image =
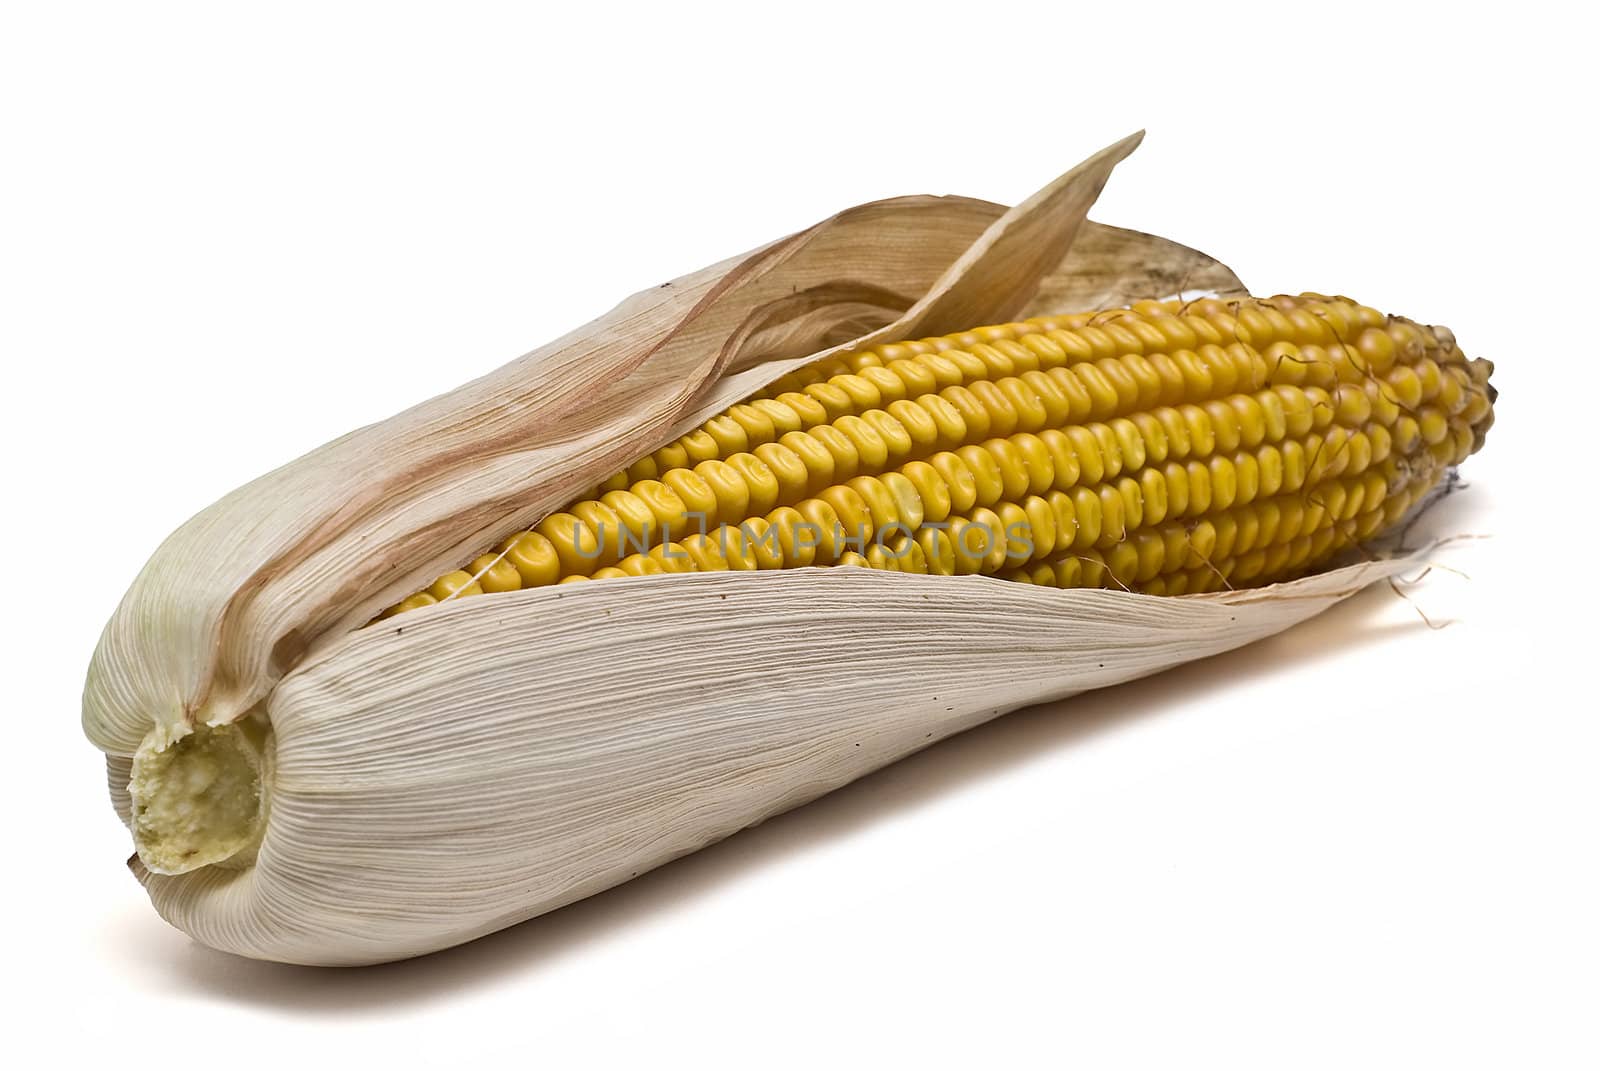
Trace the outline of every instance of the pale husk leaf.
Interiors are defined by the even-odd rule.
[[[854,569],[680,575],[604,582],[442,603],[345,637],[292,670],[267,701],[278,747],[270,824],[255,865],[242,871],[213,867],[176,877],[141,873],[162,916],[209,945],[248,956],[313,964],[356,964],[400,958],[450,946],[590,895],[833,789],[931,743],[1021,706],[1135,678],[1277,633],[1407,564],[1393,561],[1350,567],[1272,589],[1168,599],[1097,590],[1056,591],[981,577],[923,577]]]

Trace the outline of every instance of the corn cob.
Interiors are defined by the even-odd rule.
[[[1133,679],[1278,633],[1415,562],[1410,555],[1325,568],[1398,521],[1482,440],[1492,418],[1488,362],[1467,362],[1450,336],[1335,297],[1120,305],[1178,280],[1221,294],[1245,292],[1225,265],[1164,239],[1087,222],[1083,214],[1136,135],[1103,150],[1011,210],[964,199],[907,198],[856,207],[805,231],[639,294],[587,326],[452,392],[336,441],[241,488],[184,524],[153,556],[107,625],[85,683],[84,729],[107,756],[113,800],[139,851],[131,865],[162,915],[213,948],[300,963],[363,963],[414,955],[467,940],[611,886],[1011,709]],[[448,601],[454,605],[366,629],[383,604],[433,576],[435,581],[378,616]],[[800,363],[840,336],[864,339],[852,355]],[[767,385],[664,448],[649,448],[763,383]],[[1170,601],[1038,586],[1199,595]],[[937,337],[967,322],[1039,317]],[[1202,593],[1297,577],[1272,591]],[[568,584],[524,599],[475,596]],[[1069,317],[1057,309],[1120,306]],[[964,573],[1014,582],[945,580]]]
[[[1466,359],[1451,335],[1341,298],[1306,294],[1240,301],[1144,302],[1124,308],[986,327],[944,337],[893,343],[805,366],[612,476],[579,500],[386,610],[385,617],[445,600],[554,584],[664,573],[845,565],[933,575],[982,574],[1049,587],[1108,587],[1168,596],[1272,583],[1310,571],[1397,523],[1454,466],[1480,446],[1493,419],[1489,361]]]

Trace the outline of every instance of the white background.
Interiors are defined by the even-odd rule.
[[[490,1060],[479,1066],[710,1065],[1220,1067],[1593,1067],[1600,1056],[1597,718],[1586,688],[1594,626],[1572,599],[1593,593],[1596,294],[1592,46],[1565,6],[1321,5],[1312,10],[985,3],[655,6],[633,11],[576,5],[8,5],[0,30],[0,340],[4,374],[5,554],[5,1025],[0,1049],[170,1067]],[[1437,525],[1494,538],[1466,543],[1406,602],[1380,588],[1277,640],[1158,678],[1005,718],[703,853],[540,921],[419,962],[351,972],[286,968],[212,954],[160,922],[121,863],[130,847],[105,798],[102,765],[76,724],[81,677],[100,627],[150,551],[179,522],[237,484],[329,438],[455,385],[597,314],[621,297],[875,197],[953,191],[1012,203],[1088,153],[1141,126],[1150,136],[1112,180],[1094,217],[1175,237],[1225,259],[1256,292],[1326,290],[1455,329],[1467,351],[1498,362],[1499,423]]]

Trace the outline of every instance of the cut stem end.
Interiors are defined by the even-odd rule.
[[[138,854],[147,869],[160,874],[179,874],[227,861],[243,866],[251,862],[264,830],[266,811],[266,727],[250,719],[223,725],[203,725],[174,740],[150,735],[134,757],[131,784],[133,833]]]

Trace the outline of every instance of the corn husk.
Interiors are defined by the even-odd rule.
[[[413,956],[463,942],[607,888],[1006,711],[1152,673],[1273,634],[1408,566],[1404,557],[1346,567],[1272,588],[1179,598],[1040,589],[982,577],[936,578],[847,569],[645,577],[454,600],[365,627],[380,609],[548,514],[600,479],[801,364],[837,350],[1191,290],[1242,294],[1240,282],[1218,261],[1162,238],[1087,222],[1087,213],[1114,166],[1139,143],[1137,134],[1103,150],[1013,209],[962,197],[906,197],[854,207],[799,233],[632,297],[602,318],[465,386],[329,444],[237,490],[185,524],[158,549],[109,622],[91,664],[84,699],[84,729],[106,754],[113,804],[137,828],[128,780],[202,726],[248,725],[266,813],[249,846],[183,874],[143,843],[131,865],[163,917],[208,945],[242,955],[297,963],[361,964]]]

